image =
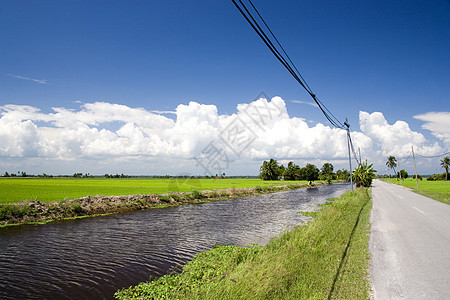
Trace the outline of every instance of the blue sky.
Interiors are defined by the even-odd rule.
[[[239,113],[238,104],[252,103],[262,91],[269,97],[281,97],[285,106],[284,118],[293,127],[301,118],[312,130],[320,123],[327,127],[332,127],[316,107],[301,102],[311,102],[311,98],[273,56],[230,1],[2,1],[0,6],[0,112],[4,120],[0,134],[4,147],[0,146],[0,171],[23,170],[34,173],[52,173],[89,172],[95,174],[122,172],[133,174],[176,174],[181,172],[202,173],[195,161],[205,148]],[[385,172],[383,164],[388,153],[407,159],[409,146],[414,144],[425,155],[435,155],[450,151],[450,92],[450,1],[415,1],[253,1],[255,5],[268,23],[308,83],[324,104],[342,121],[347,117],[364,156],[374,163],[381,173]],[[331,159],[338,168],[346,167],[343,153],[335,155],[320,148],[305,152],[297,149],[284,151],[267,141],[271,135],[265,129],[258,133],[258,141],[246,150],[253,153],[230,159],[226,172],[233,174],[257,174],[262,160],[273,157],[283,161],[293,160],[300,164],[310,161],[318,165]],[[73,116],[72,124],[82,124],[75,128],[55,122],[55,107],[64,109],[63,118],[71,111],[97,116],[110,111],[111,105],[120,105],[121,113],[126,114],[127,108],[137,110],[141,108],[168,126],[140,125],[125,116],[112,120],[80,121],[80,114]],[[127,125],[142,133],[146,144],[136,145],[136,150],[93,152],[85,140],[96,140],[103,129],[103,138],[117,145],[131,140],[133,136],[116,132]],[[186,112],[192,129],[164,135],[168,129],[181,127],[181,111]],[[442,172],[435,160],[422,160],[423,173]],[[163,151],[148,152],[144,149],[157,140],[171,146]],[[217,110],[217,118],[211,119],[199,111],[211,112],[211,106]],[[60,139],[64,134],[73,136],[77,131],[77,142]],[[20,111],[20,124],[6,122]],[[288,148],[293,141],[273,139]],[[212,131],[201,138],[196,134],[199,130]],[[373,125],[361,124],[361,113]],[[39,110],[39,116],[29,110],[24,111],[24,106]],[[320,143],[317,147],[339,147]],[[391,135],[379,132],[383,126]],[[171,148],[185,149],[179,154]],[[171,139],[178,134],[186,139]],[[31,150],[24,150],[30,143],[34,145]],[[110,104],[109,108],[94,103]],[[333,132],[330,128],[322,139]],[[306,143],[294,147],[309,147]],[[383,117],[373,115],[379,111]],[[80,134],[80,128],[88,129]]]

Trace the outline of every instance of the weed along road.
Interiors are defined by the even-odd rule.
[[[396,185],[375,180],[372,187],[373,207],[371,218],[372,227],[370,240],[371,264],[370,270],[373,286],[375,299],[450,299],[450,206],[412,192]]]

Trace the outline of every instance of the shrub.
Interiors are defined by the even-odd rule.
[[[0,205],[0,221],[2,220],[6,220],[10,218],[20,218],[30,213],[31,209],[27,206],[7,205]]]
[[[181,198],[180,197],[180,196],[176,194],[173,194],[169,196],[174,200],[174,201],[179,202]]]
[[[83,209],[79,203],[72,203],[71,208],[72,212],[76,214],[76,215],[80,215],[83,214]]]
[[[169,197],[171,196],[160,196],[159,199],[161,202],[169,203],[171,198]]]
[[[191,197],[194,199],[199,199],[206,198],[206,196],[200,192],[196,190],[193,190],[191,194]]]

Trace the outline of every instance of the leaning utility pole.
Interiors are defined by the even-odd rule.
[[[415,157],[413,147],[412,145],[412,153],[414,164],[415,170],[416,184],[417,188],[419,188],[418,181],[417,171]]]
[[[350,149],[350,137],[349,128],[348,119],[345,120],[344,124],[347,128],[347,138],[348,152],[349,158],[350,174],[350,178],[352,193],[353,195],[353,189],[352,172],[351,160]]]

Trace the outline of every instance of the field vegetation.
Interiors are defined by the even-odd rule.
[[[314,219],[304,226],[300,226],[272,240],[265,246],[248,245],[250,247],[217,246],[211,250],[197,255],[194,260],[185,265],[181,273],[173,275],[169,275],[119,291],[114,296],[119,299],[273,299],[369,299],[368,265],[369,257],[368,248],[369,218],[371,206],[370,192],[369,188],[357,188],[353,194],[348,192],[338,199],[334,199],[314,214]]]
[[[266,181],[259,179],[231,178],[229,179],[202,179],[180,178],[159,179],[145,178],[24,178],[18,177],[16,178],[0,178],[0,204],[13,203],[28,200],[37,200],[43,202],[54,202],[66,199],[73,199],[83,197],[90,195],[103,195],[107,196],[118,195],[153,194],[158,194],[180,192],[187,192],[207,190],[214,190],[234,188],[265,187],[276,186],[281,184],[285,185],[303,183],[298,181],[293,182],[287,181]]]
[[[387,182],[393,182],[396,184],[404,186],[410,188],[415,192],[436,200],[446,204],[450,204],[450,181],[431,181],[425,180],[419,181],[419,188],[417,188],[416,182],[416,178],[409,178],[402,180],[402,184],[398,179],[383,179]]]

